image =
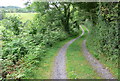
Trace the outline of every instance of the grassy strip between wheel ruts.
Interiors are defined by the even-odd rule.
[[[32,71],[30,75],[34,75],[32,77],[34,79],[50,79],[52,76],[53,66],[54,68],[53,64],[54,66],[54,61],[55,57],[57,54],[60,48],[66,43],[72,39],[76,37],[71,37],[65,40],[55,44],[53,47],[49,48],[46,54],[47,54],[45,58],[44,57],[44,61],[43,59],[40,64]],[[31,77],[27,77],[30,78],[31,78]],[[29,76],[29,74],[27,75]]]
[[[67,77],[70,79],[100,79],[100,78],[97,74],[93,69],[86,59],[83,54],[82,47],[82,43],[85,37],[85,35],[83,36],[74,42],[68,47],[67,52],[67,56],[66,54],[67,58],[67,68],[66,66],[67,73]]]

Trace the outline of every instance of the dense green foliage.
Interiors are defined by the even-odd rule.
[[[120,46],[118,44],[118,35],[119,37],[118,30],[118,21],[117,23],[118,17],[118,3],[99,3],[98,6],[99,10],[94,13],[95,15],[96,13],[96,17],[94,16],[92,16],[96,18],[92,19],[93,22],[87,21],[86,22],[86,26],[88,26],[91,31],[89,36],[88,37],[88,43],[87,41],[89,48],[91,48],[96,52],[95,56],[99,59],[100,59],[99,56],[100,55],[102,55],[108,58],[105,60],[112,60],[116,61],[117,64],[118,62],[118,53],[119,55],[118,51]]]
[[[101,58],[99,56],[103,55],[107,57],[108,59],[117,61],[114,63],[117,63],[118,53],[118,51],[120,47],[118,44],[118,21],[117,23],[118,17],[118,13],[117,15],[118,9],[118,3],[82,3],[62,2],[58,2],[54,3],[50,2],[35,2],[29,6],[29,9],[34,9],[37,13],[34,19],[23,22],[21,21],[19,17],[15,16],[6,16],[0,23],[4,28],[2,31],[3,40],[2,53],[3,51],[2,57],[3,61],[3,70],[2,77],[5,78],[16,78],[14,79],[23,78],[28,78],[28,73],[31,77],[34,75],[30,75],[32,71],[37,65],[41,63],[45,56],[47,56],[47,52],[46,51],[58,42],[62,41],[66,39],[70,36],[75,36],[79,35],[79,24],[83,24],[87,26],[90,31],[90,33],[87,39],[87,44],[89,48],[93,48],[91,50],[95,52],[95,56],[99,59]]]
[[[21,20],[20,22],[20,18],[16,16],[8,16],[4,19],[2,21],[2,25],[6,28],[2,30],[3,36],[3,46],[2,50],[3,52],[2,57],[3,61],[2,62],[3,66],[3,70],[2,77],[5,78],[25,78],[29,77],[27,76],[40,62],[41,64],[42,58],[43,60],[46,55],[47,57],[46,51],[56,43],[56,42],[64,40],[69,36],[78,35],[79,33],[79,29],[77,23],[71,25],[75,25],[70,27],[70,23],[72,23],[72,21],[70,22],[68,22],[67,18],[63,21],[62,25],[60,20],[58,20],[62,17],[63,19],[67,11],[64,12],[64,14],[59,15],[59,11],[55,8],[51,9],[47,8],[47,9],[43,7],[46,7],[46,4],[48,5],[48,3],[43,4],[44,3],[39,3],[40,5],[37,3],[34,3],[35,6],[39,8],[39,6],[44,6],[40,9],[36,11],[38,11],[38,15],[37,13],[36,16],[33,20],[34,21],[26,21],[24,24]],[[64,28],[68,25],[69,25],[69,31]],[[64,25],[65,21],[68,24],[66,25]],[[61,7],[63,6],[62,4]],[[42,13],[41,11],[42,9]],[[65,4],[64,5],[65,7]],[[62,14],[62,11],[61,12]]]
[[[13,78],[21,77],[22,75],[20,77],[21,69],[22,71],[25,67],[25,69],[29,67],[31,69],[30,67],[33,67],[30,65],[36,65],[46,54],[47,47],[51,47],[56,41],[60,41],[65,39],[67,36],[61,29],[56,27],[50,28],[46,26],[47,27],[42,27],[42,25],[38,25],[38,26],[35,25],[40,23],[37,23],[37,18],[36,20],[33,24],[32,22],[26,27],[19,26],[21,25],[21,24],[17,17],[11,17],[4,20],[3,21],[4,23],[8,23],[3,26],[7,28],[4,30],[3,31],[3,42],[4,40],[3,49],[3,53],[2,58],[3,60],[4,70],[2,71],[6,72],[6,70],[8,74],[16,74],[14,75],[8,76],[10,79],[10,77]],[[15,73],[11,73],[18,70],[19,68],[19,72]],[[29,70],[28,68],[27,71]],[[14,66],[14,70],[13,68]]]
[[[44,3],[36,2],[32,5],[33,7],[36,6],[38,7],[35,7],[36,11],[40,12],[42,17],[43,16],[44,16],[45,12],[46,14],[45,16],[49,16],[49,18],[47,18],[47,21],[49,21],[48,25],[50,26],[51,25],[55,23],[57,24],[55,25],[62,27],[62,29],[70,35],[77,34],[78,34],[77,30],[79,30],[79,22],[80,24],[79,18],[78,20],[79,16],[79,12],[78,12],[76,7],[75,4],[68,2],[70,3],[65,3],[61,2],[63,3],[57,2],[59,3],[55,2],[57,3]],[[76,18],[77,16],[78,18]],[[40,6],[42,7],[39,7]]]

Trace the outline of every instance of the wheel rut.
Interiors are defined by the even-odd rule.
[[[67,43],[59,50],[58,54],[55,59],[54,65],[54,69],[52,79],[67,79],[66,66],[66,54],[65,56],[68,46],[69,48],[70,43],[71,44],[76,40],[81,37],[84,33],[84,31],[82,27],[80,25],[81,31],[82,29],[82,34],[76,38],[74,39],[73,39]]]

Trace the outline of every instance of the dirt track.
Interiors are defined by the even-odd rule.
[[[59,50],[58,54],[55,59],[54,68],[52,79],[67,79],[66,66],[66,55],[65,57],[66,51],[69,45],[79,38],[84,34],[84,31],[82,27],[80,25],[80,27],[82,30],[82,34],[78,37],[74,39],[73,39],[66,44]]]

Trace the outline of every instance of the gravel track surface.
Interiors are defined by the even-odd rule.
[[[54,68],[52,79],[67,79],[66,66],[66,56],[65,56],[67,48],[68,48],[70,44],[71,44],[76,40],[81,37],[84,33],[84,31],[82,27],[80,25],[81,31],[82,29],[82,34],[78,37],[74,39],[73,39],[66,44],[59,50],[58,54],[55,59]]]

